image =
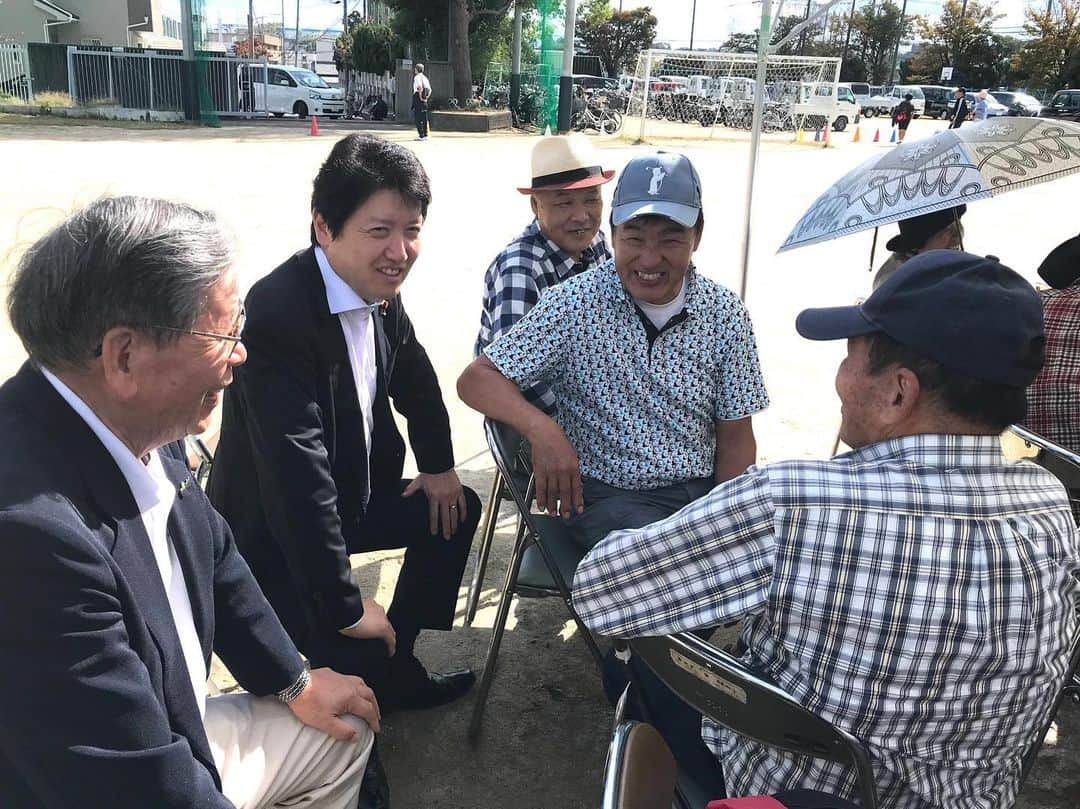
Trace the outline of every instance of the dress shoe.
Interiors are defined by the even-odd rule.
[[[363,778],[356,809],[390,809],[390,790],[388,780],[380,759],[377,739],[372,747]]]
[[[475,673],[467,669],[444,673],[429,673],[415,657],[401,660],[393,659],[389,680],[390,684],[386,694],[379,697],[380,705],[383,709],[427,709],[449,703],[466,694],[476,681]]]

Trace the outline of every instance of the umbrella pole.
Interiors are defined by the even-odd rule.
[[[874,262],[878,237],[878,228],[875,226],[873,237],[868,271],[873,272],[874,270]]]

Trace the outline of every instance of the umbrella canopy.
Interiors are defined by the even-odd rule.
[[[941,132],[923,140],[905,142],[864,162],[838,181],[813,203],[796,225],[778,252],[821,242],[988,197],[1036,183],[1050,181],[1080,170],[1080,124],[1052,119],[1018,118],[992,119]]]

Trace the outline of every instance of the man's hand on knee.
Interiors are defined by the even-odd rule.
[[[374,732],[380,731],[380,712],[374,692],[358,677],[339,674],[327,667],[310,671],[310,682],[299,695],[287,705],[303,723],[320,730],[342,741],[352,741],[356,735],[356,729],[339,717],[349,714],[364,720]]]

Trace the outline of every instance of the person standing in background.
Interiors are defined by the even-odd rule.
[[[428,123],[428,104],[432,91],[430,83],[424,72],[424,66],[421,62],[414,65],[413,93],[411,106],[418,133],[418,140],[422,141],[427,139],[429,130]]]

